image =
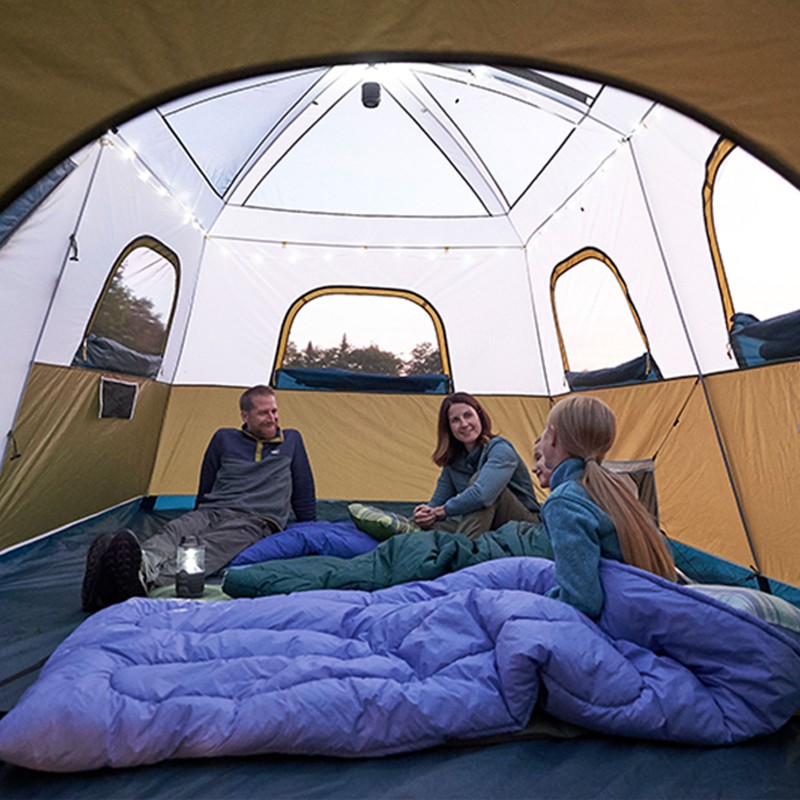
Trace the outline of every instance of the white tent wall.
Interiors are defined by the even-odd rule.
[[[453,249],[442,246],[421,250],[332,247],[266,246],[256,243],[211,241],[207,247],[178,377],[179,383],[245,385],[267,381],[272,368],[282,323],[290,306],[308,291],[329,286],[354,286],[411,290],[428,300],[445,321],[453,373],[456,383],[477,392],[538,394],[544,391],[539,353],[531,317],[531,302],[523,254],[520,248],[483,250]],[[342,319],[340,335],[346,332],[346,321]]]
[[[558,264],[583,248],[594,247],[605,253],[617,267],[627,286],[632,301],[639,313],[655,359],[666,378],[695,373],[695,369],[661,260],[658,246],[629,153],[622,150],[608,166],[607,172],[599,174],[580,191],[571,202],[550,220],[544,230],[535,236],[528,246],[542,347],[547,356],[550,393],[556,394],[568,391],[564,375],[550,297],[550,274]],[[606,318],[602,330],[587,330],[586,336],[594,336],[598,350],[604,351],[604,339],[613,336],[613,322],[621,323],[628,320],[612,321]],[[642,341],[638,355],[646,349]]]
[[[180,263],[178,303],[173,321],[174,334],[169,337],[160,375],[160,379],[171,380],[179,356],[183,333],[191,308],[191,303],[201,252],[205,242],[203,235],[190,224],[183,209],[169,197],[159,197],[152,185],[140,179],[134,164],[114,147],[103,147],[100,160],[79,225],[75,233],[76,257],[68,262],[56,289],[52,308],[36,360],[42,363],[66,365],[70,364],[82,341],[93,310],[115,263],[127,245],[145,235],[154,238],[178,255]]]
[[[632,147],[663,256],[663,269],[668,273],[671,286],[680,306],[681,322],[689,332],[693,355],[685,374],[696,371],[695,357],[701,370],[706,373],[735,369],[736,365],[729,352],[727,332],[717,279],[713,267],[703,212],[703,188],[706,178],[706,162],[718,139],[715,133],[683,116],[664,108],[658,108],[654,122],[634,138]],[[664,295],[662,302],[669,303],[670,299]]]
[[[94,160],[85,150],[78,159],[81,163],[24,222],[0,250],[0,295],[3,301],[3,311],[0,315],[0,340],[5,344],[0,350],[0,371],[3,376],[3,390],[0,394],[0,430],[4,436],[11,431],[21,397],[53,300],[53,294],[70,255],[69,238],[74,229],[91,174]],[[8,443],[4,437],[0,452],[0,458]]]
[[[201,173],[186,150],[176,145],[176,137],[161,114],[146,113],[121,126],[114,132],[107,133],[105,138],[118,158],[126,162],[138,178],[153,190],[159,199],[167,199],[172,212],[176,212],[180,218],[185,219],[188,213],[205,230],[211,229],[223,206],[222,201]],[[171,191],[167,196],[163,191]]]
[[[29,309],[25,320],[36,320],[40,329],[30,328],[27,356],[15,353],[18,363],[10,366],[3,393],[6,428],[12,435],[0,480],[0,546],[13,544],[146,492],[150,480],[168,394],[168,384],[135,377],[139,392],[133,421],[98,419],[100,372],[69,367],[82,341],[89,320],[115,263],[128,244],[144,235],[157,239],[180,257],[178,301],[162,367],[161,380],[171,381],[179,357],[205,238],[187,219],[185,208],[169,195],[159,197],[152,182],[145,181],[132,156],[109,144],[98,144],[0,251],[0,287],[4,296],[16,297],[19,309]]]

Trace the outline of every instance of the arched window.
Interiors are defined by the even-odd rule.
[[[649,343],[640,319],[620,272],[608,256],[597,248],[585,248],[557,265],[551,275],[551,301],[564,369],[569,386],[574,390],[661,380],[661,374],[650,353]]]
[[[786,180],[728,140],[720,139],[708,160],[703,195],[705,219],[711,254],[715,267],[732,350],[740,367],[752,366],[800,357],[800,259],[796,246],[796,221],[800,215],[800,192]]]
[[[130,243],[116,260],[92,314],[73,365],[154,378],[159,372],[176,303],[179,280],[179,262],[176,254],[156,240],[149,237],[141,237]]]
[[[443,327],[438,312],[423,298],[411,292],[391,289],[336,286],[317,289],[299,298],[290,308],[284,321],[273,371],[273,383],[278,388],[355,391],[446,393],[450,386],[450,367]]]

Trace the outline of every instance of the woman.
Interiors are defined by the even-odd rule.
[[[550,412],[540,445],[547,465],[552,471],[550,478],[551,492],[542,509],[542,518],[551,540],[554,556],[556,586],[547,594],[572,605],[591,617],[599,617],[604,599],[599,570],[601,557],[622,561],[674,581],[676,577],[674,561],[666,541],[656,528],[653,518],[631,490],[629,482],[604,468],[602,462],[615,440],[616,421],[612,410],[598,398],[578,394],[557,403]]]
[[[423,530],[436,530],[463,533],[472,539],[509,521],[539,522],[539,509],[528,469],[509,441],[493,433],[491,420],[487,412],[476,398],[463,391],[446,396],[441,405],[438,418],[438,441],[432,459],[442,470],[431,500],[414,508],[411,520],[361,504],[352,504],[349,509],[352,518],[360,529],[381,540],[394,534]]]

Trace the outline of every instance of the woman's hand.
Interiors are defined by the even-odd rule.
[[[430,529],[437,521],[445,518],[446,514],[443,506],[434,507],[422,504],[416,507],[413,512],[413,521],[423,529]]]

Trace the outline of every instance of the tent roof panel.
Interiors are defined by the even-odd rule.
[[[367,108],[362,104],[360,86],[351,89],[287,154],[266,176],[247,201],[247,206],[334,213],[423,216],[472,216],[486,213],[482,203],[452,165],[393,97],[384,90],[378,108]]]
[[[165,120],[197,165],[220,195],[224,195],[239,172],[258,148],[268,133],[297,101],[321,76],[326,70],[309,70],[218,87],[176,102],[161,110]]]

